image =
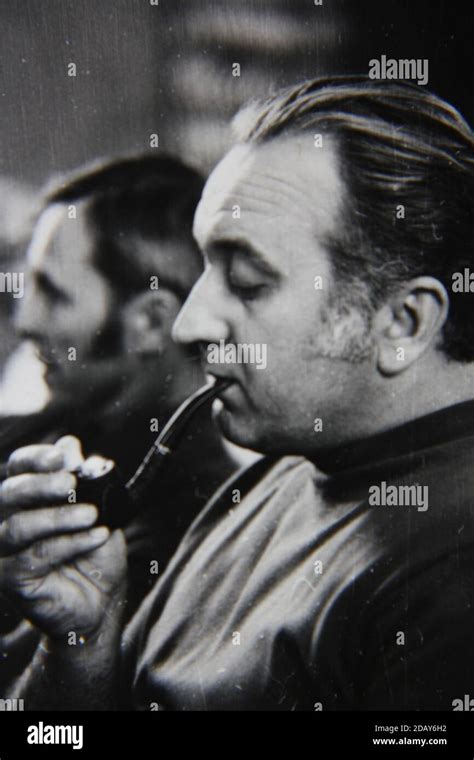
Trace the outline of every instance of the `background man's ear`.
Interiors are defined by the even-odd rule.
[[[379,310],[374,321],[374,333],[377,345],[377,365],[380,372],[385,375],[395,375],[405,370],[421,357],[427,349],[435,349],[440,337],[440,333],[448,315],[449,305],[449,296],[443,284],[435,278],[426,276],[416,278],[410,281]]]
[[[151,290],[131,300],[125,307],[122,318],[123,322],[124,346],[126,351],[143,355],[161,355],[172,341],[171,336],[171,328],[181,306],[180,298],[171,291],[164,288],[157,291]]]

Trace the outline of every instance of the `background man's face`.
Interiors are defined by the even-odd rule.
[[[86,203],[76,203],[76,219],[68,218],[68,206],[64,204],[53,204],[42,214],[36,226],[28,252],[24,300],[20,303],[16,316],[16,324],[19,330],[34,341],[47,369],[46,376],[50,387],[67,385],[69,379],[78,377],[80,367],[95,358],[95,348],[109,319],[112,306],[112,291],[105,279],[93,266],[95,236],[88,222]],[[69,349],[75,349],[76,360],[71,360],[73,354]]]
[[[266,451],[291,451],[307,453],[337,441],[357,412],[356,399],[366,392],[372,361],[351,362],[346,359],[348,341],[365,333],[361,316],[353,312],[335,319],[328,309],[336,288],[325,243],[326,235],[336,229],[344,189],[337,168],[337,154],[327,138],[322,149],[314,147],[312,135],[279,139],[259,146],[238,146],[229,153],[210,177],[195,218],[195,235],[205,257],[205,271],[191,293],[175,325],[175,337],[183,342],[202,341],[204,358],[209,343],[267,344],[267,367],[259,370],[255,364],[209,364],[207,370],[216,375],[232,378],[236,383],[224,392],[220,420],[224,433],[237,443]],[[314,432],[314,419],[322,418],[324,432]],[[315,277],[322,277],[323,289],[315,289]]]
[[[145,358],[159,358],[164,371],[173,358],[169,342],[172,322],[180,307],[182,297],[176,293],[188,293],[202,271],[201,260],[186,242],[171,239],[157,240],[142,237],[138,232],[122,231],[113,241],[114,253],[119,252],[143,273],[149,272],[159,284],[160,306],[156,303],[157,292],[151,290],[149,277],[143,274],[143,289],[124,298],[117,295],[108,280],[94,265],[100,240],[90,221],[87,202],[76,203],[76,219],[69,218],[67,204],[57,204],[49,207],[41,216],[36,226],[28,252],[24,299],[20,301],[16,316],[16,326],[20,333],[33,340],[46,367],[46,378],[51,391],[70,397],[85,392],[89,395],[118,381],[127,385],[148,371],[142,364]],[[157,321],[161,337],[160,350],[145,337],[152,323]],[[154,380],[159,388],[160,378],[155,373]]]

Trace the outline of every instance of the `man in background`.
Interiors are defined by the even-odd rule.
[[[204,184],[201,175],[175,158],[145,155],[109,161],[76,173],[47,194],[34,230],[27,256],[25,295],[17,309],[15,323],[20,336],[33,342],[46,369],[45,376],[52,397],[43,412],[2,421],[0,451],[4,461],[18,445],[64,438],[60,443],[70,460],[79,461],[85,455],[98,452],[114,460],[124,481],[132,475],[165,422],[181,402],[205,382],[197,351],[177,346],[171,338],[172,323],[203,268],[200,255],[192,236],[192,218]],[[182,445],[169,462],[157,486],[164,501],[127,525],[129,578],[127,604],[129,616],[165,567],[185,530],[221,482],[226,479],[236,466],[213,422],[208,407],[195,417]],[[15,662],[12,650],[18,643],[19,634],[28,636],[32,629],[24,624],[0,642],[9,657],[4,660],[3,675]],[[17,615],[4,609],[2,629],[9,632],[16,623]]]

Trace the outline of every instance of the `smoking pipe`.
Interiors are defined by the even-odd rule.
[[[77,478],[77,488],[76,497],[78,502],[96,504],[99,510],[99,522],[115,529],[123,526],[138,513],[141,508],[147,505],[144,498],[151,484],[155,482],[159,472],[178,446],[190,421],[201,407],[216,398],[233,381],[216,379],[201,387],[182,403],[167,422],[132,477],[125,483],[120,476],[114,461],[95,455],[88,457],[74,472]]]

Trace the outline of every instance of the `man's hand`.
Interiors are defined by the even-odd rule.
[[[78,449],[77,440],[69,439],[53,446],[47,445],[30,446],[19,449],[11,455],[8,466],[9,477],[0,487],[0,590],[15,603],[26,617],[51,638],[66,642],[71,632],[87,639],[107,629],[109,622],[114,629],[120,618],[120,609],[125,587],[126,554],[122,531],[111,533],[106,527],[94,527],[98,514],[96,506],[71,503],[77,481],[69,469]]]

